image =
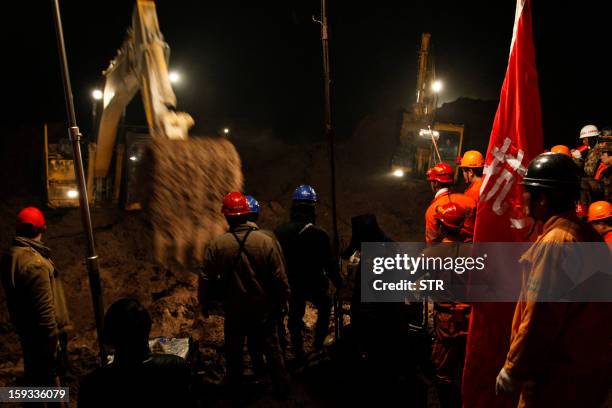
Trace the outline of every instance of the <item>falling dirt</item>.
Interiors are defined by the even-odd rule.
[[[172,259],[181,264],[190,263],[190,261],[201,262],[206,244],[225,230],[227,224],[219,211],[222,198],[228,191],[241,191],[243,184],[240,158],[233,145],[223,138],[192,138],[184,141],[168,140],[154,140],[149,145],[146,163],[141,169],[141,179],[146,181],[147,198],[146,209],[152,228],[153,243],[156,260],[165,265]]]

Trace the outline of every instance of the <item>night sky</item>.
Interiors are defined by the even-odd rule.
[[[283,140],[321,141],[322,91],[319,28],[310,18],[320,10],[318,0],[252,1],[166,1],[156,2],[161,29],[171,48],[170,67],[181,72],[184,81],[175,87],[180,109],[192,114],[201,130],[208,131],[227,125],[270,128]],[[463,97],[497,100],[506,67],[514,17],[515,1],[373,1],[365,2],[329,0],[335,122],[340,136],[348,135],[364,115],[370,113],[393,113],[409,106],[414,100],[417,52],[421,31],[431,31],[438,77],[446,83],[440,101],[447,102]],[[603,6],[594,1],[570,3],[534,0],[534,25],[545,129],[547,141],[573,143],[581,126],[592,122],[601,127],[612,124],[610,66],[605,64],[612,36]],[[25,2],[10,13],[4,13],[4,41],[9,43],[4,62],[11,99],[8,114],[2,115],[4,123],[19,124],[66,120],[50,0],[34,2]],[[80,128],[89,129],[91,113],[91,90],[100,84],[100,74],[114,56],[130,23],[133,5],[131,1],[104,2],[61,0],[67,47]],[[128,121],[143,123],[140,115],[128,111]]]

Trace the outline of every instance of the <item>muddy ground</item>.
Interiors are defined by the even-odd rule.
[[[225,404],[218,387],[223,375],[223,358],[220,351],[223,341],[221,316],[215,314],[205,321],[200,315],[196,298],[197,279],[194,270],[161,267],[154,262],[150,242],[148,221],[143,213],[127,212],[117,208],[95,207],[92,212],[100,264],[105,306],[122,297],[135,297],[148,307],[153,317],[152,336],[191,337],[198,345],[199,357],[196,365],[198,388],[203,400],[212,405],[221,406]],[[343,247],[350,239],[350,217],[365,213],[376,213],[380,225],[391,238],[404,241],[421,240],[423,235],[423,212],[432,195],[426,183],[419,179],[397,179],[388,174],[388,164],[393,151],[394,128],[386,125],[388,118],[365,118],[350,143],[340,144],[337,149],[338,169],[337,180],[339,233]],[[262,205],[260,227],[271,229],[287,219],[291,193],[297,184],[308,183],[314,185],[321,197],[318,213],[318,223],[331,232],[329,164],[326,144],[289,145],[276,142],[273,136],[264,131],[250,132],[237,130],[233,140],[242,158],[246,192],[257,197]],[[45,238],[63,278],[74,328],[69,340],[71,369],[68,381],[74,402],[80,377],[95,367],[97,348],[90,293],[84,260],[85,244],[78,210],[45,210],[48,221],[48,232]],[[330,360],[326,354],[317,358],[318,364],[303,372],[294,374],[292,405],[299,406],[331,405],[339,401],[347,402],[341,387],[350,386],[351,377],[339,359]],[[9,321],[4,294],[0,290],[0,386],[13,384],[24,370],[17,337]],[[7,248],[14,232],[14,217],[19,208],[25,205],[42,205],[41,195],[28,194],[28,188],[6,193],[0,205],[0,247]],[[423,381],[400,376],[398,381],[407,382],[401,387],[391,383],[377,388],[380,392],[354,392],[357,401],[366,394],[381,402],[381,392],[388,386],[390,392],[406,391],[394,396],[415,402],[413,391],[423,400],[418,406],[426,405],[428,388]],[[250,403],[255,406],[274,405],[268,397],[254,396]],[[310,337],[316,313],[310,308],[306,319]],[[384,378],[373,373],[373,378]]]

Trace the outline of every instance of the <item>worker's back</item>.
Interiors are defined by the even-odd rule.
[[[118,365],[112,364],[99,368],[85,377],[80,384],[78,399],[78,406],[89,407],[131,406],[148,407],[164,407],[173,406],[190,407],[195,406],[190,387],[190,372],[185,360],[177,356],[171,355],[153,354],[140,363]]]
[[[213,240],[207,249],[201,277],[204,281],[218,281],[226,311],[240,314],[257,315],[269,313],[274,306],[286,301],[289,291],[282,256],[274,239],[269,235],[260,231],[254,223],[248,222],[237,227],[232,231],[226,233]]]
[[[468,218],[473,218],[475,215],[476,202],[471,198],[463,194],[451,192],[447,190],[436,195],[427,209],[425,213],[425,240],[429,245],[435,242],[439,242],[442,240],[442,236],[439,231],[439,228],[434,218],[434,216],[438,207],[451,202],[455,203],[463,207],[468,213]]]
[[[334,279],[338,272],[335,263],[329,237],[326,231],[313,224],[301,221],[292,221],[278,227],[274,232],[281,245],[287,265],[287,274],[293,291],[304,291],[308,292],[320,290],[329,287],[329,279]]]

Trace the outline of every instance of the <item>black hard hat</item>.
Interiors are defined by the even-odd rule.
[[[580,183],[580,172],[578,167],[571,158],[565,155],[557,154],[548,152],[539,155],[529,163],[526,174],[522,180],[521,184],[525,186],[554,189],[577,188]]]

